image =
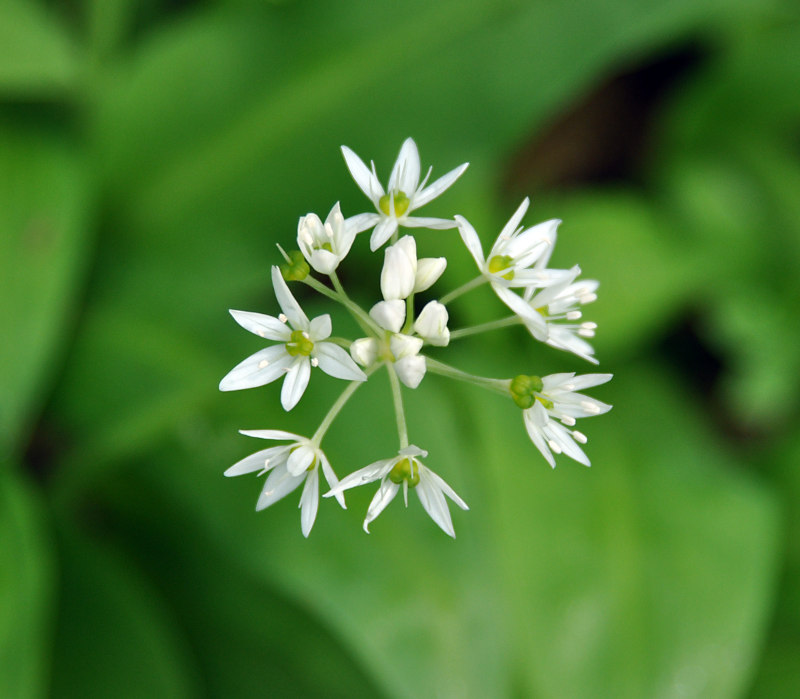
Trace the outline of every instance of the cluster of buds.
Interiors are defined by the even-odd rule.
[[[228,477],[248,473],[268,474],[256,506],[261,511],[304,484],[300,501],[302,534],[308,537],[317,515],[320,469],[330,487],[323,497],[333,497],[345,508],[344,490],[380,480],[364,520],[364,531],[402,489],[406,506],[410,488],[435,523],[450,536],[456,536],[445,496],[465,511],[468,505],[442,478],[421,462],[428,452],[410,443],[403,405],[401,385],[417,390],[428,372],[470,383],[505,396],[522,410],[523,423],[531,440],[552,467],[559,453],[588,466],[590,462],[581,446],[587,437],[574,428],[577,419],[606,413],[612,406],[578,392],[606,382],[612,375],[563,373],[546,376],[523,375],[502,379],[471,375],[428,355],[426,347],[447,347],[453,340],[518,324],[524,326],[535,339],[596,364],[590,340],[596,324],[582,321],[581,306],[596,300],[597,281],[579,281],[580,268],[554,269],[548,267],[560,221],[552,220],[527,228],[520,225],[530,203],[526,198],[502,230],[486,257],[477,232],[463,216],[444,219],[410,215],[449,188],[468,167],[465,163],[428,185],[431,169],[420,183],[420,161],[416,145],[410,137],[403,144],[384,190],[373,164],[369,168],[350,148],[342,147],[345,162],[357,185],[371,201],[375,210],[345,219],[337,202],[323,221],[313,212],[299,219],[296,250],[282,253],[286,263],[272,268],[272,283],[281,313],[277,316],[232,310],[231,315],[244,329],[274,343],[242,361],[221,380],[220,390],[229,391],[262,386],[283,377],[281,404],[288,412],[300,402],[315,368],[348,383],[310,438],[279,430],[242,430],[244,435],[282,442],[244,458],[226,471]],[[395,456],[374,462],[339,480],[320,445],[341,409],[363,383],[383,367],[388,375],[396,418],[399,448]],[[456,229],[479,269],[476,278],[416,309],[415,295],[433,288],[447,268],[446,258],[418,258],[415,237],[399,234],[399,228]],[[385,247],[379,283],[382,298],[367,311],[355,303],[344,289],[336,273],[359,234],[369,230],[371,251]],[[487,283],[512,315],[474,326],[450,330],[447,306],[458,298]],[[348,310],[364,334],[353,340],[332,336],[331,316],[324,314],[309,320],[286,283],[301,282]]]

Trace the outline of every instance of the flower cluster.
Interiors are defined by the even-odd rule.
[[[380,481],[363,522],[365,531],[401,490],[407,506],[409,488],[416,493],[424,510],[445,533],[456,536],[445,496],[465,511],[468,505],[444,480],[421,461],[428,453],[409,442],[400,384],[416,390],[428,372],[471,383],[505,396],[522,410],[522,420],[531,441],[553,468],[556,454],[565,455],[587,466],[591,463],[580,445],[587,443],[585,435],[574,428],[577,419],[606,413],[612,406],[578,392],[607,382],[612,375],[563,373],[546,376],[524,375],[502,379],[471,375],[430,356],[426,347],[447,347],[453,340],[517,324],[524,326],[535,339],[597,364],[591,343],[596,324],[582,321],[581,306],[596,300],[597,280],[579,280],[580,268],[556,269],[548,267],[560,221],[552,220],[527,228],[521,224],[530,203],[526,198],[499,233],[487,256],[475,228],[461,215],[446,219],[410,215],[451,187],[467,168],[466,162],[429,184],[431,168],[420,183],[420,161],[416,144],[410,137],[404,142],[384,189],[372,162],[369,168],[350,148],[341,147],[350,174],[376,210],[345,218],[337,202],[324,220],[312,212],[298,220],[297,249],[284,254],[285,264],[271,268],[272,283],[281,313],[276,316],[232,309],[233,319],[245,329],[272,343],[235,366],[221,381],[220,390],[229,391],[262,386],[282,378],[281,403],[287,412],[300,402],[315,368],[348,383],[311,438],[280,430],[244,430],[241,434],[282,443],[251,454],[225,471],[228,477],[256,472],[267,475],[256,509],[263,510],[304,484],[300,501],[302,534],[308,537],[317,515],[320,468],[330,489],[323,496],[333,497],[345,508],[344,490]],[[360,386],[382,367],[387,370],[396,415],[399,449],[394,456],[374,462],[338,480],[320,444],[342,408]],[[415,236],[400,234],[400,228],[456,229],[478,268],[475,279],[415,309],[415,295],[433,288],[448,267],[446,258],[418,258]],[[379,284],[382,297],[367,311],[350,299],[336,273],[360,234],[370,230],[370,250],[384,249]],[[449,329],[448,305],[471,290],[487,283],[512,315],[472,327]],[[300,282],[345,308],[360,326],[363,336],[351,340],[332,336],[332,321],[328,313],[309,320],[286,282]]]

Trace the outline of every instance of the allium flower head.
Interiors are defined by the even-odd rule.
[[[251,454],[226,470],[225,476],[236,476],[259,471],[258,475],[269,474],[257,503],[256,510],[260,511],[270,506],[299,487],[301,483],[306,482],[300,499],[301,519],[301,531],[307,538],[316,519],[319,499],[319,473],[320,467],[330,488],[337,488],[338,480],[323,451],[309,440],[299,435],[279,430],[240,430],[241,434],[268,440],[287,440],[292,443],[271,447]],[[339,492],[336,496],[338,502],[344,509],[345,505],[343,497]]]
[[[426,204],[441,194],[457,180],[467,167],[468,163],[463,164],[426,186],[432,171],[431,167],[420,184],[420,161],[417,147],[413,139],[408,138],[403,144],[391,172],[386,190],[381,185],[372,162],[370,169],[348,146],[341,147],[347,166],[357,185],[373,203],[377,213],[370,215],[369,224],[375,226],[370,241],[371,250],[376,250],[388,240],[397,230],[398,226],[440,229],[456,227],[454,221],[445,219],[409,216],[412,212]]]
[[[343,478],[325,497],[338,494],[350,488],[380,480],[380,486],[369,506],[363,525],[364,530],[368,532],[368,526],[385,508],[394,498],[402,487],[405,505],[408,505],[408,491],[411,487],[417,494],[424,509],[438,526],[450,536],[456,538],[449,510],[444,496],[446,495],[463,510],[469,509],[467,505],[444,480],[420,462],[419,457],[426,457],[428,453],[413,444],[399,451],[396,457],[375,462]]]
[[[366,376],[344,349],[330,342],[323,341],[331,335],[331,321],[328,313],[309,320],[289,290],[277,267],[272,267],[272,280],[278,302],[283,312],[278,318],[258,313],[231,310],[231,315],[245,329],[263,338],[280,342],[255,353],[233,368],[220,382],[220,390],[227,391],[243,389],[265,385],[285,375],[281,393],[281,402],[285,410],[291,410],[300,400],[308,384],[312,366],[317,366],[330,376],[351,381],[365,381]]]

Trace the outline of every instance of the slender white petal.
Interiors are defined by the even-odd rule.
[[[276,318],[271,316],[253,312],[234,310],[230,310],[229,312],[239,325],[250,332],[266,339],[286,342],[289,338],[291,334],[291,330],[287,325]]]
[[[407,227],[428,228],[442,230],[458,227],[455,219],[445,219],[433,217],[415,217],[407,216],[402,219],[402,226]]]
[[[355,234],[361,233],[377,224],[381,220],[381,215],[376,213],[363,213],[351,217],[345,220],[345,226]]]
[[[307,330],[309,326],[309,320],[294,297],[291,293],[277,266],[272,266],[272,279],[273,285],[279,305],[293,328],[298,329]]]
[[[323,472],[330,489],[335,489],[338,485],[339,482],[327,458],[322,451],[319,455]],[[346,506],[344,496],[342,492],[332,493],[342,508],[346,509]]]
[[[523,300],[520,296],[509,289],[493,283],[492,286],[495,292],[498,296],[514,313],[520,317],[532,335],[538,340],[543,341],[547,339],[547,324],[541,314]]]
[[[325,314],[311,319],[308,332],[310,339],[315,343],[319,341],[324,340],[331,335],[332,329],[331,319],[329,314]]]
[[[342,152],[349,170],[356,183],[365,195],[372,200],[377,208],[380,197],[384,194],[383,188],[378,179],[374,174],[354,152],[346,146],[341,146]]]
[[[237,364],[221,381],[218,388],[222,391],[240,390],[265,385],[277,379],[284,374],[292,363],[293,359],[286,351],[284,345],[275,345],[259,351]]]
[[[441,491],[433,481],[429,477],[428,469],[420,464],[419,482],[415,488],[417,494],[424,509],[438,526],[446,533],[453,538],[455,538],[455,532],[453,527],[451,517],[444,496]]]
[[[267,448],[254,453],[239,461],[227,469],[223,474],[228,477],[241,475],[257,471],[262,472],[272,469],[286,462],[287,457],[290,451],[290,447],[285,445]]]
[[[524,424],[527,432],[533,443],[547,461],[552,468],[555,468],[555,461],[549,448],[536,413],[539,408],[543,409],[540,403],[536,402],[532,408],[523,411]]]
[[[304,537],[308,537],[316,518],[318,507],[319,498],[318,469],[313,469],[306,478],[305,485],[302,493],[300,502],[301,514],[301,530]]]
[[[286,411],[290,411],[298,403],[306,389],[310,376],[310,362],[308,357],[297,357],[287,372],[282,386],[281,395],[281,401],[282,405]]]
[[[428,476],[434,483],[437,487],[463,510],[469,510],[469,508],[462,498],[437,474],[431,470],[427,469]]]
[[[370,247],[373,252],[381,247],[394,234],[398,227],[397,220],[392,217],[388,217],[381,220],[374,229],[370,239]]]
[[[329,342],[320,342],[315,345],[312,355],[318,360],[320,369],[327,374],[336,378],[352,381],[366,381],[367,377],[364,373],[355,363],[345,349]]]
[[[483,255],[481,243],[477,233],[472,225],[464,218],[458,215],[454,218],[457,222],[460,234],[463,241],[476,263],[480,271],[484,272],[485,264],[485,259]]]
[[[420,161],[417,147],[413,139],[407,138],[402,145],[399,153],[389,178],[388,187],[388,191],[401,191],[410,197],[415,191],[419,182],[420,170]]]
[[[399,485],[387,479],[382,482],[380,487],[373,498],[368,508],[367,514],[363,524],[364,531],[369,532],[368,527],[369,523],[373,521],[394,498],[399,490]]]
[[[316,450],[309,443],[302,444],[292,449],[286,463],[287,470],[293,476],[299,476],[306,472],[313,465],[317,455]]]
[[[266,430],[239,430],[239,433],[243,435],[264,439],[275,440],[301,440],[304,438],[297,434],[281,430],[274,430],[268,429]]]
[[[450,187],[464,172],[470,163],[465,163],[447,173],[417,193],[413,199],[413,209],[421,207],[440,195]]]
[[[295,490],[305,479],[305,475],[297,476],[291,476],[285,466],[285,464],[274,469],[270,472],[256,506],[257,511],[265,509]]]
[[[391,469],[398,459],[395,458],[376,461],[346,476],[339,481],[338,485],[332,488],[330,492],[324,494],[324,497],[329,497],[339,492],[371,482],[381,478],[391,470]]]
[[[494,250],[496,249],[501,241],[509,240],[516,231],[529,206],[530,202],[529,198],[527,196],[503,228],[492,250],[492,254],[500,254]]]

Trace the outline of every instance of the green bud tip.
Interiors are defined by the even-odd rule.
[[[394,215],[399,217],[406,213],[409,207],[410,200],[406,194],[401,191],[393,192],[394,211]],[[387,215],[391,215],[390,209],[392,198],[392,193],[387,193],[382,196],[379,201],[379,207],[382,212]]]
[[[419,467],[416,461],[408,458],[405,458],[398,462],[391,470],[388,477],[394,483],[400,485],[403,481],[407,481],[410,487],[414,487],[418,484],[420,479],[419,474]]]

